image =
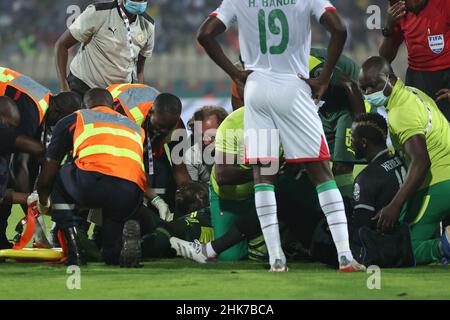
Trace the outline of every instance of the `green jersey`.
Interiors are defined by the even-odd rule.
[[[330,81],[330,85],[323,97],[325,103],[320,109],[321,112],[334,112],[349,109],[351,105],[346,93],[341,89],[337,85],[343,73],[348,75],[354,80],[358,79],[360,68],[353,60],[344,55],[341,55],[335,67]],[[311,48],[310,55],[310,74],[313,78],[318,76],[317,71],[322,68],[328,53],[327,49],[319,48]]]
[[[244,108],[240,108],[229,115],[221,124],[217,130],[215,141],[215,150],[225,154],[235,155],[237,159],[237,163],[240,163],[242,170],[251,170],[251,167],[243,164],[244,162]],[[244,184],[235,185],[219,186],[216,180],[215,166],[214,164],[211,175],[211,185],[219,197],[228,200],[244,200],[253,197],[253,182],[249,182]]]
[[[431,162],[430,170],[426,179],[421,189],[450,179],[450,131],[449,124],[444,116],[439,110],[434,100],[421,91],[415,88],[405,86],[401,80],[398,78],[390,97],[386,108],[388,116],[389,131],[394,148],[404,154],[404,144],[412,137],[416,135],[424,135],[426,139],[427,149]],[[404,156],[407,167],[410,163],[410,159]]]

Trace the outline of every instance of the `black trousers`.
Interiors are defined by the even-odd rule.
[[[441,89],[450,89],[450,69],[447,69],[439,71],[416,71],[408,68],[406,75],[406,85],[414,87],[419,89],[429,95],[432,99],[436,100],[436,93]],[[439,108],[450,123],[450,102],[446,99],[437,103]]]
[[[64,228],[76,226],[85,219],[78,216],[79,208],[101,208],[103,215],[103,226],[102,230],[103,240],[103,257],[106,263],[111,264],[118,264],[122,244],[122,231],[125,222],[133,216],[141,204],[143,196],[142,190],[133,182],[102,174],[97,172],[80,170],[73,164],[69,163],[61,167],[57,177],[55,183],[51,196],[52,200],[52,220],[56,223],[58,228]]]
[[[84,95],[87,91],[91,89],[88,85],[78,78],[76,77],[70,72],[67,78],[68,83],[70,88],[72,92],[74,92],[78,94],[82,97],[84,97]]]

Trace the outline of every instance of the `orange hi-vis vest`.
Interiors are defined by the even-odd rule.
[[[49,102],[51,94],[50,90],[46,88],[32,79],[8,68],[0,67],[0,96],[4,96],[8,85],[27,95],[34,101],[39,112],[39,123],[42,124],[45,115],[47,111],[49,106]]]
[[[128,118],[107,107],[97,107],[89,110],[80,110],[76,112],[77,116],[77,120],[74,134],[73,149],[76,166],[81,170],[92,171],[134,182],[145,192],[146,186],[146,177],[143,158],[143,146],[145,139],[145,135],[144,130]]]
[[[120,102],[127,116],[141,127],[153,105],[154,99],[161,93],[157,90],[144,84],[128,84],[118,84],[109,86],[107,89],[111,94],[113,96],[114,102]]]

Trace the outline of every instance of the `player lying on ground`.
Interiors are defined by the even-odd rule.
[[[247,258],[250,247],[262,240],[254,240],[261,232],[256,213],[253,191],[253,174],[250,166],[243,164],[244,126],[244,116],[245,108],[240,108],[228,116],[219,127],[216,134],[215,149],[215,163],[212,169],[210,190],[211,222],[214,229],[214,240],[205,247],[210,258],[216,257],[223,261],[234,261]],[[182,255],[191,251],[192,247],[185,243],[177,244],[177,239],[171,238],[172,246]],[[288,185],[285,181],[279,183],[280,188],[286,193],[293,190],[299,191],[301,185]],[[298,208],[304,208],[306,204],[313,208],[313,203],[317,203],[317,194],[313,193],[309,200],[299,204]],[[287,202],[297,198],[294,191],[292,196]],[[303,211],[311,212],[315,209],[307,208]],[[198,258],[203,262],[207,259],[203,257]],[[186,249],[178,249],[186,245]],[[251,239],[254,243],[248,243]]]
[[[158,213],[154,207],[141,205],[139,209],[129,218],[134,220],[133,224],[138,231],[136,234],[136,241],[139,243],[137,256],[140,258],[167,258],[175,256],[175,252],[170,247],[169,237],[173,235],[189,240],[198,239],[203,239],[208,242],[212,237],[212,229],[210,221],[209,206],[209,197],[207,187],[203,184],[191,181],[182,185],[176,192],[176,203],[175,214],[182,217],[171,221],[167,221],[159,217]],[[98,245],[98,239],[90,240],[86,234],[80,233],[77,236],[80,247],[80,252],[84,260],[89,261],[103,261],[102,254],[102,244]]]
[[[277,200],[280,204],[279,212],[281,225],[280,230],[282,240],[283,250],[289,252],[288,258],[297,259],[301,256],[310,261],[308,251],[314,229],[323,216],[320,207],[315,190],[305,173],[297,176],[287,171],[277,175]],[[175,236],[170,239],[172,248],[176,250],[178,255],[202,263],[218,259],[222,261],[234,261],[249,258],[266,261],[267,250],[263,239],[259,238],[262,232],[254,206],[250,211],[239,213],[233,223],[223,230],[223,235],[206,243],[200,239],[192,240]],[[245,254],[242,249],[236,252],[235,247],[247,249]],[[302,193],[302,199],[298,199],[298,192]],[[218,225],[213,225],[214,229]]]

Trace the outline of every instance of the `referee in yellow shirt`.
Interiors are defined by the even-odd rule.
[[[363,64],[359,79],[360,86],[368,102],[377,107],[384,106],[387,112],[389,132],[393,145],[403,158],[408,168],[406,178],[401,187],[390,203],[377,213],[374,219],[378,219],[378,227],[384,232],[388,232],[398,220],[410,223],[413,249],[417,264],[426,264],[438,261],[443,258],[450,261],[450,232],[449,227],[439,240],[433,236],[441,221],[450,215],[450,203],[449,199],[450,191],[450,128],[448,122],[437,106],[434,100],[418,89],[406,86],[394,73],[387,60],[381,57],[371,57]]]

